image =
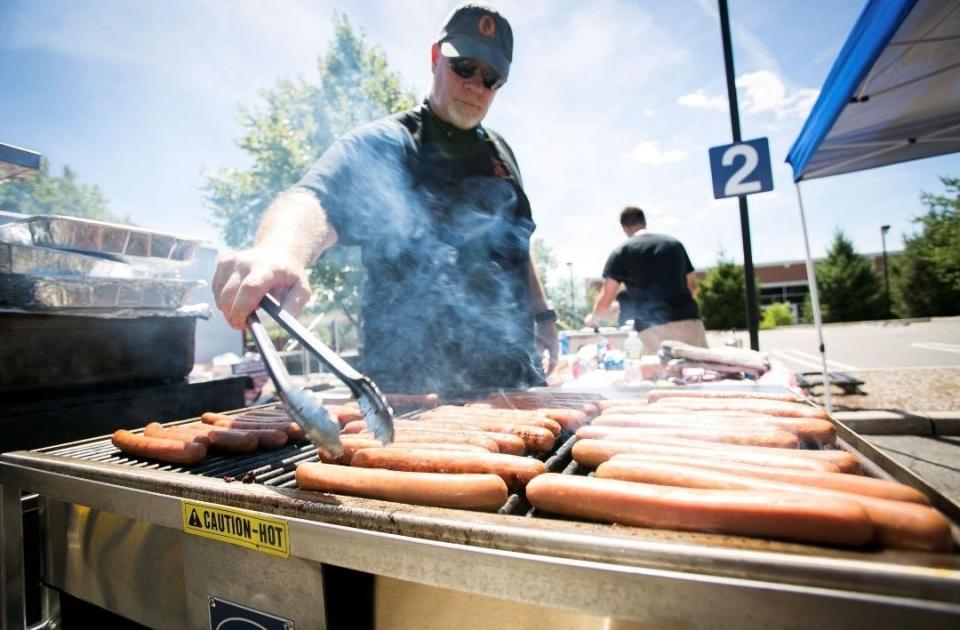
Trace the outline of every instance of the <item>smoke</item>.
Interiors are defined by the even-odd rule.
[[[534,224],[529,218],[527,200],[513,183],[501,177],[460,177],[457,156],[430,156],[422,161],[409,150],[411,140],[397,124],[379,121],[352,133],[333,146],[303,183],[316,190],[339,233],[341,243],[360,246],[367,277],[364,292],[362,368],[386,391],[455,393],[534,384],[539,359],[535,355],[528,292],[528,253]]]

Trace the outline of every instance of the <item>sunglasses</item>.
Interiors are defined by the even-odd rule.
[[[502,78],[496,71],[488,67],[481,70],[478,62],[474,60],[466,58],[447,59],[453,72],[458,76],[464,79],[470,79],[480,70],[482,81],[485,88],[489,90],[497,90],[505,84],[506,80]]]

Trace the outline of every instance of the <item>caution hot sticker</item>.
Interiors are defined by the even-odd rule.
[[[287,522],[280,519],[265,517],[256,513],[209,504],[183,500],[182,507],[183,530],[187,533],[240,546],[285,558],[289,556],[289,535]]]

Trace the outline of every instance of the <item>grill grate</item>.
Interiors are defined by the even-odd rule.
[[[96,438],[88,440],[39,449],[35,452],[108,464],[124,465],[129,467],[210,477],[245,483],[255,483],[269,486],[296,489],[295,472],[297,464],[319,461],[315,447],[310,444],[297,444],[270,451],[259,451],[248,454],[218,454],[210,456],[197,465],[187,466],[165,463],[132,456],[123,453],[114,446],[109,438]],[[547,472],[561,472],[565,474],[576,474],[576,463],[572,461],[571,451],[576,439],[570,432],[563,431],[557,441],[558,445],[551,452],[526,455],[543,461]],[[523,494],[523,492],[510,494],[506,503],[497,511],[501,514],[538,516]],[[405,419],[418,419],[423,410],[418,410],[396,416]],[[141,429],[133,432],[143,433]]]

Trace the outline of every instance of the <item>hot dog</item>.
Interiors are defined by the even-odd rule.
[[[846,451],[834,449],[782,449],[723,443],[712,443],[676,437],[657,437],[649,439],[650,442],[667,443],[692,448],[707,448],[763,454],[776,454],[828,462],[836,466],[840,472],[851,473],[860,473],[860,463],[856,456]]]
[[[748,399],[709,399],[689,397],[674,397],[661,399],[651,405],[682,408],[701,411],[717,411],[730,410],[759,413],[777,416],[795,417],[821,419],[827,419],[826,411],[821,408],[803,404],[770,400]]]
[[[692,447],[663,441],[633,442],[587,439],[577,441],[574,445],[572,451],[573,458],[580,464],[588,468],[595,468],[601,463],[618,454],[657,455],[667,455],[693,457],[794,469],[816,470],[827,472],[839,472],[839,467],[831,462],[811,459],[797,455],[785,455],[774,452],[766,453],[735,450],[704,442],[704,447]],[[796,450],[790,453],[801,453],[804,451]],[[758,449],[765,451],[772,451],[775,449]]]
[[[543,427],[526,424],[520,424],[507,420],[498,420],[476,417],[463,420],[463,423],[475,426],[486,432],[498,432],[516,435],[522,439],[526,449],[536,452],[546,452],[552,450],[555,444],[555,435],[549,430]],[[437,422],[444,424],[449,422],[442,419],[434,420],[423,419],[419,422],[426,424]]]
[[[275,449],[283,447],[290,439],[288,433],[282,429],[287,423],[278,424],[268,423],[257,423],[257,428],[247,429],[232,429],[224,427],[200,423],[198,424],[184,425],[195,431],[203,431],[205,435],[211,431],[240,431],[244,433],[251,433],[257,437],[258,448]]]
[[[396,434],[411,430],[416,431],[426,430],[434,432],[453,433],[461,433],[471,435],[478,433],[477,437],[483,437],[491,439],[496,442],[499,452],[517,455],[524,455],[526,450],[523,440],[518,436],[513,434],[490,431],[484,431],[480,426],[464,423],[425,422],[408,420],[400,420],[394,419],[393,424]],[[354,421],[345,425],[343,430],[345,434],[358,433],[368,430],[365,423],[360,421]]]
[[[290,421],[261,421],[241,420],[229,415],[208,412],[201,415],[202,423],[221,427],[242,430],[271,429],[284,431],[288,436],[290,440],[297,441],[305,439],[303,430],[297,423]]]
[[[821,420],[767,416],[758,414],[728,415],[715,416],[711,414],[683,413],[647,414],[624,414],[608,413],[595,418],[591,427],[610,426],[644,428],[670,426],[715,426],[719,425],[751,427],[758,426],[776,427],[794,434],[805,446],[818,447],[836,444],[836,430],[829,421]]]
[[[611,466],[615,464],[629,466],[634,462],[662,462],[701,468],[774,481],[806,485],[871,496],[879,498],[923,504],[928,504],[929,500],[920,492],[904,484],[854,474],[834,472],[822,472],[794,469],[781,470],[768,466],[761,466],[700,457],[645,454],[643,456],[615,455],[601,466],[606,465]]]
[[[873,535],[873,526],[863,507],[855,500],[783,492],[723,490],[705,490],[659,486],[618,480],[547,473],[532,480],[526,487],[526,497],[536,508],[549,512],[598,521],[646,527],[765,537],[817,543],[859,545],[867,543]]]
[[[510,488],[520,488],[531,479],[545,470],[545,465],[537,459],[496,453],[452,453],[427,449],[404,449],[372,448],[359,450],[354,456],[351,465],[369,468],[381,468],[414,472],[471,473],[491,473],[499,475]]]
[[[507,486],[501,478],[493,474],[456,474],[424,473],[338,466],[319,463],[304,463],[297,466],[296,480],[299,487],[304,489],[358,496],[405,503],[438,507],[495,511],[507,502]]]
[[[665,398],[688,397],[718,399],[724,398],[743,399],[770,400],[788,402],[803,402],[803,398],[793,393],[781,393],[754,391],[716,390],[676,389],[654,389],[647,392],[646,399],[650,403]]]
[[[341,435],[341,442],[344,451],[336,458],[322,448],[318,448],[318,455],[321,461],[328,463],[333,463],[349,465],[355,453],[364,448],[374,448],[385,447],[378,440],[372,437],[363,437],[355,435]],[[399,443],[395,442],[385,446],[389,448],[424,449],[476,452],[489,452],[485,447],[466,444],[435,443],[423,442],[405,442]]]
[[[433,410],[421,414],[421,420],[427,421],[432,420],[471,422],[475,419],[487,419],[499,421],[509,421],[515,424],[522,424],[536,426],[548,429],[555,437],[560,434],[561,428],[559,423],[537,412],[522,410],[498,409],[483,409],[452,406],[439,406]]]
[[[204,435],[209,441],[211,448],[236,453],[248,453],[257,449],[259,442],[257,435],[251,431],[240,430],[223,427],[206,425],[201,423],[193,423],[180,425],[183,429]]]
[[[622,461],[601,463],[596,472],[596,477],[619,479],[661,485],[724,490],[747,490],[802,493],[819,497],[829,497],[856,500],[863,506],[874,525],[876,540],[889,548],[933,551],[942,551],[950,549],[952,542],[949,522],[935,510],[927,506],[816,487],[760,479],[688,466],[683,466],[657,461],[647,463],[634,461],[627,464]]]
[[[385,397],[389,405],[397,409],[414,409],[433,408],[437,406],[439,401],[439,397],[437,393],[418,394],[386,393]]]
[[[179,440],[183,442],[198,442],[208,448],[210,447],[210,440],[206,435],[191,431],[178,427],[165,427],[159,423],[154,422],[146,425],[142,434],[148,437],[152,437]]]
[[[363,415],[358,406],[328,404],[324,406],[337,420],[341,425],[357,420],[363,420]]]
[[[551,407],[531,406],[522,406],[515,409],[523,414],[531,412],[535,415],[542,415],[557,422],[563,429],[573,433],[587,422],[588,418],[597,413],[588,414],[584,408]],[[499,407],[487,402],[467,403],[466,407],[472,410],[476,409],[493,410],[514,410],[509,407]]]
[[[498,453],[499,449],[496,442],[482,434],[474,432],[473,434],[445,432],[424,430],[420,431],[407,430],[395,432],[394,441],[398,443],[409,442],[443,443],[450,444],[463,444],[479,446],[491,453]],[[365,431],[354,435],[362,437],[373,437],[373,433]]]
[[[159,438],[135,434],[130,431],[121,429],[114,432],[111,440],[114,446],[123,452],[128,454],[171,463],[190,465],[201,462],[207,454],[206,446],[198,442],[186,442],[176,439]]]
[[[741,427],[729,425],[672,427],[615,427],[590,425],[577,430],[577,439],[602,439],[636,441],[644,441],[652,437],[677,437],[712,442],[790,449],[798,448],[799,442],[795,435],[773,427]]]

